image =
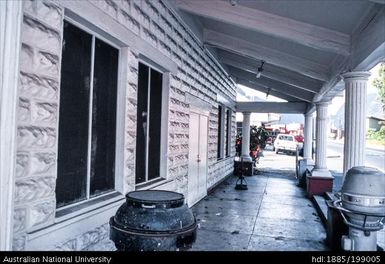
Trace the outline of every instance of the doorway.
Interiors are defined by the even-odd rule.
[[[189,132],[189,155],[188,188],[188,205],[191,207],[200,200],[207,195],[207,154],[208,132],[208,116],[200,112],[190,111]]]

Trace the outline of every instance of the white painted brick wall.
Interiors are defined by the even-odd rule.
[[[14,235],[13,250],[20,250],[24,248],[26,235],[27,232],[52,224],[54,220],[56,203],[55,198],[56,170],[57,129],[58,113],[58,95],[59,83],[63,14],[63,10],[56,4],[38,1],[23,1],[24,15],[22,29],[22,40],[20,60],[19,92],[17,139],[17,154],[16,159],[17,169],[15,186]]]
[[[22,32],[22,43],[20,59],[20,80],[19,84],[17,173],[15,196],[14,225],[14,250],[25,249],[26,235],[29,231],[52,224],[55,216],[55,197],[58,115],[63,14],[60,0],[51,1],[47,0],[31,1],[23,1],[24,9],[24,18]],[[191,34],[183,23],[160,0],[101,0],[87,2],[92,8],[96,7],[154,47],[178,65],[178,72],[170,76],[168,155],[168,178],[174,180],[175,191],[187,194],[189,139],[189,105],[186,101],[186,92],[196,96],[212,105],[209,118],[208,145],[208,187],[212,186],[233,171],[233,158],[217,161],[217,106],[216,97],[218,93],[235,101],[236,91],[234,85],[205,52],[202,45]],[[124,179],[123,192],[135,190],[135,154],[138,65],[138,54],[132,50],[128,54],[126,102],[124,146]],[[100,241],[108,237],[108,225],[103,225],[56,245],[57,250],[85,250],[89,248],[99,249],[95,245]],[[236,126],[234,113],[232,117],[231,157],[235,154],[235,140]]]

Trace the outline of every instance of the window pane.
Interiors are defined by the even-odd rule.
[[[139,63],[138,83],[137,122],[136,150],[136,165],[135,169],[136,173],[136,183],[143,183],[146,179],[146,151],[147,129],[147,115],[148,99],[149,67],[141,63]]]
[[[226,135],[226,157],[230,156],[231,137],[231,111],[228,109],[226,112],[226,122],[227,126]]]
[[[118,57],[119,53],[118,50],[95,38],[94,79],[92,109],[92,129],[91,154],[90,194],[94,196],[103,192],[114,189],[115,169],[115,152],[116,130],[116,111],[117,89]]]
[[[159,72],[152,69],[151,70],[150,98],[150,117],[149,126],[149,146],[148,169],[148,180],[150,180],[159,177],[160,166],[160,162],[161,130],[161,123],[162,101],[162,74]]]
[[[222,107],[220,104],[218,107],[218,136],[217,153],[217,157],[218,159],[221,158],[221,145],[222,129]]]
[[[88,34],[66,22],[65,21],[64,28],[61,73],[60,96],[59,124],[58,145],[58,175],[56,185],[56,198],[58,207],[81,200],[86,199],[87,165],[87,150],[88,134],[89,112],[89,99],[91,56],[91,44],[92,37]]]

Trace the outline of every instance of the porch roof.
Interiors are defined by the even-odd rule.
[[[304,102],[312,106],[315,102],[329,101],[344,88],[340,77],[341,73],[352,70],[368,70],[385,58],[385,0],[361,0],[357,1],[343,0],[307,0],[277,0],[273,1],[261,0],[252,1],[248,0],[168,0],[209,51],[236,83],[276,96],[291,102]],[[256,78],[256,73],[264,60],[263,70],[260,78]],[[306,111],[312,111],[309,106]]]

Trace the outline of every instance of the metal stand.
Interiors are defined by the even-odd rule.
[[[238,190],[248,190],[247,183],[243,174],[244,167],[243,166],[243,157],[241,157],[241,172],[239,176],[238,174],[238,180],[236,182],[235,189]]]
[[[377,231],[381,230],[384,226],[383,222],[382,222],[385,216],[382,214],[377,214],[365,213],[349,210],[343,207],[341,200],[337,200],[333,202],[333,207],[340,211],[345,224],[349,227],[349,235],[343,235],[341,239],[341,244],[343,249],[349,251],[375,251],[378,249],[377,242]],[[359,215],[363,217],[363,221],[355,219],[354,221],[351,216],[357,216]]]

